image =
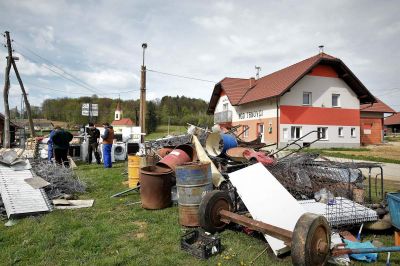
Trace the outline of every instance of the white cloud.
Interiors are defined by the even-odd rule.
[[[42,28],[38,28],[32,27],[30,29],[31,32],[30,35],[33,40],[34,43],[37,48],[42,49],[47,48],[45,49],[53,50],[54,48],[53,44],[54,42],[54,28],[51,26],[46,26]]]
[[[216,15],[215,16],[205,17],[197,17],[197,16],[193,18],[193,21],[197,24],[207,29],[225,29],[229,26],[231,25],[231,20],[225,17],[224,17]]]

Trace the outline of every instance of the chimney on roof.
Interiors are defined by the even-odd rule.
[[[256,72],[256,79],[258,80],[259,79],[259,75],[261,68],[260,66],[255,66]]]
[[[256,81],[257,80],[253,77],[252,76],[249,80],[250,84],[249,82],[249,88],[251,88],[255,85]]]
[[[323,54],[324,52],[324,45],[320,45],[318,46],[319,48],[319,54]]]

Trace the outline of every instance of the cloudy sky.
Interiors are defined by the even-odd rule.
[[[318,45],[325,44],[325,52],[343,60],[371,92],[396,109],[400,111],[400,1],[394,1],[319,1],[115,1],[45,1],[19,0],[15,1],[0,1],[0,31],[11,31],[14,49],[20,58],[17,64],[29,93],[31,104],[38,105],[46,98],[65,97],[76,97],[95,94],[114,98],[135,99],[139,97],[139,82],[142,51],[141,44],[147,41],[146,64],[148,69],[214,81],[218,81],[227,76],[248,78],[255,75],[255,64],[262,67],[262,76],[314,55],[318,52]],[[148,72],[147,93],[149,99],[160,98],[165,95],[182,95],[209,100],[214,83],[185,79]],[[11,81],[10,106],[20,106],[21,93],[14,75]],[[0,81],[3,88],[6,48],[0,47]],[[55,73],[70,75],[68,80]],[[0,101],[0,109],[3,110],[3,101]]]

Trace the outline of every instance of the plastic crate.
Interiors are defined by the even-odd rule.
[[[221,252],[221,241],[218,235],[207,235],[203,232],[199,230],[194,230],[182,236],[181,241],[181,249],[186,251],[198,258],[203,259],[207,259],[213,255]]]
[[[387,196],[387,200],[389,207],[390,214],[392,223],[393,226],[400,230],[400,192],[396,192],[398,193],[388,193]]]

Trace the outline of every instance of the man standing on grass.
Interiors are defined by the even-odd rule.
[[[103,155],[103,159],[104,167],[106,168],[110,168],[112,167],[112,163],[111,152],[114,136],[114,131],[112,127],[109,123],[104,123],[103,126],[105,130],[102,136],[101,136],[103,140],[102,145],[103,143],[103,151],[102,149]]]
[[[95,127],[93,123],[89,123],[89,126],[86,131],[89,136],[88,143],[89,144],[88,149],[88,163],[91,164],[92,160],[92,153],[94,153],[97,163],[97,164],[101,164],[100,157],[98,150],[98,141],[100,137],[100,131]]]
[[[52,162],[52,158],[54,154],[53,153],[53,141],[52,139],[55,133],[55,129],[52,129],[49,135],[49,138],[47,142],[48,148],[48,162],[50,163]]]
[[[69,148],[69,142],[73,139],[73,135],[69,132],[65,130],[58,126],[56,127],[55,128],[55,132],[53,137],[52,138],[53,141],[54,155],[56,163],[60,165],[64,165],[65,167],[69,167],[69,162],[67,157]]]

